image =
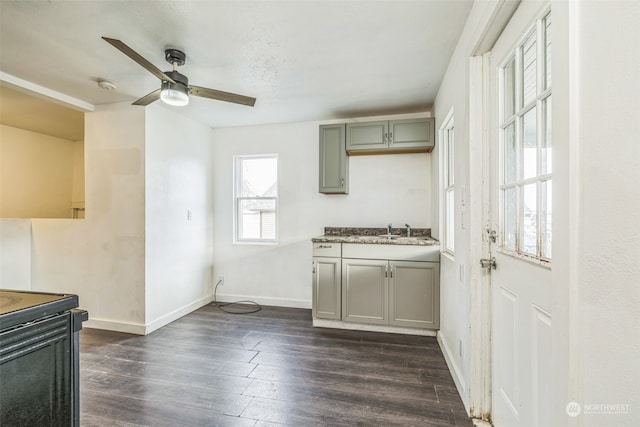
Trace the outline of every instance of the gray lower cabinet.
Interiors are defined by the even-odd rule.
[[[342,259],[342,266],[342,317],[344,321],[378,324],[388,324],[388,312],[387,296],[389,284],[387,276],[388,266],[387,261],[355,259]]]
[[[313,290],[312,315],[316,318],[341,320],[341,258],[317,257],[313,257]]]
[[[342,259],[342,320],[362,323],[380,324],[427,329],[437,329],[439,325],[439,264],[434,262],[392,261],[355,259]]]
[[[390,261],[389,309],[389,324],[399,326],[433,329],[439,328],[439,263],[431,262]]]
[[[314,318],[341,320],[341,245],[340,243],[313,243],[312,295],[312,314]]]
[[[378,121],[351,123],[346,124],[346,150],[350,155],[381,154],[420,152],[431,152],[435,144],[435,118],[419,118],[417,119],[406,119],[386,121]]]
[[[346,152],[345,131],[345,124],[337,124],[335,125],[320,125],[319,130],[319,192],[327,194],[348,194],[348,157]]]

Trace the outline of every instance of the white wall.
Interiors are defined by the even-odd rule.
[[[431,227],[430,153],[350,157],[350,195],[327,195],[318,193],[319,131],[318,126],[326,122],[305,122],[288,124],[219,129],[214,130],[214,237],[214,278],[225,276],[225,286],[218,289],[219,299],[229,300],[249,298],[264,304],[311,308],[311,238],[323,234],[325,226],[384,227],[390,222],[397,226]],[[233,155],[277,153],[279,157],[278,245],[233,245]]]
[[[79,295],[81,307],[89,311],[90,321],[85,325],[139,333],[144,333],[145,315],[144,286],[145,273],[144,256],[145,184],[144,153],[144,110],[127,105],[116,105],[85,114],[86,220],[33,219],[32,244],[32,290],[75,293]]]
[[[578,284],[570,297],[577,300],[578,310],[574,325],[578,338],[572,362],[579,370],[577,401],[583,405],[583,413],[587,404],[616,404],[629,405],[627,415],[584,414],[580,425],[589,426],[615,425],[620,426],[640,426],[640,388],[637,383],[640,376],[640,309],[640,231],[640,106],[640,48],[637,42],[640,38],[640,2],[633,1],[605,2],[586,1],[575,5],[578,74],[572,76],[577,92],[573,109],[577,109],[576,132],[580,179],[579,192],[581,196],[579,225]]]
[[[158,106],[147,107],[146,120],[146,157],[145,262],[146,266],[145,291],[147,333],[211,301],[212,291],[211,269],[213,238],[213,130],[190,119]],[[186,216],[191,211],[191,220]]]
[[[74,152],[75,142],[4,125],[0,125],[0,216],[7,218],[72,218],[71,208],[74,179]]]
[[[8,219],[2,218],[0,221],[0,288],[4,289],[31,290],[31,219]]]

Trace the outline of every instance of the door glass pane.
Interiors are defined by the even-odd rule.
[[[504,129],[504,183],[506,184],[515,182],[517,178],[517,158],[515,134],[515,123],[512,123]]]
[[[545,63],[544,88],[547,89],[551,87],[551,65],[552,61],[551,50],[551,15],[547,15],[544,21],[544,27],[545,49]]]
[[[536,37],[535,31],[525,42],[521,49],[522,55],[522,100],[521,107],[525,106],[535,100],[536,96]]]
[[[541,194],[540,219],[541,225],[540,229],[541,237],[541,256],[546,259],[551,259],[552,255],[552,180],[541,182]]]
[[[536,131],[536,108],[534,107],[525,114],[522,119],[522,162],[523,178],[525,179],[535,177],[537,168]]]
[[[517,205],[516,188],[509,188],[504,190],[504,210],[503,214],[504,216],[503,220],[504,226],[504,247],[509,250],[516,251],[516,244],[517,228],[516,224],[517,220]]]
[[[537,255],[537,189],[536,191],[537,184],[535,183],[523,186],[523,200],[522,223],[522,246],[520,250],[525,253],[533,255]]]
[[[544,133],[543,135],[541,151],[541,174],[550,174],[552,171],[552,108],[551,97],[549,97],[543,101],[543,121],[544,119],[543,128]]]
[[[504,69],[504,85],[503,89],[504,97],[503,103],[504,102],[503,108],[504,114],[503,121],[507,120],[514,115],[515,111],[515,58],[511,59]]]

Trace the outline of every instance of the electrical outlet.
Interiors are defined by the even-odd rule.
[[[191,221],[193,218],[192,212],[191,210],[187,210],[187,220]]]
[[[224,286],[224,277],[222,276],[218,276],[217,280],[216,282],[217,286]]]

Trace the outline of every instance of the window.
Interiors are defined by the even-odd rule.
[[[551,261],[552,192],[551,89],[551,13],[537,21],[535,26],[514,50],[513,54],[501,68],[500,95],[500,161],[501,245],[504,250],[546,261]]]
[[[447,116],[441,129],[443,178],[444,209],[443,216],[443,233],[444,251],[453,254],[455,247],[455,177],[454,134],[454,123],[452,111]]]
[[[235,201],[235,242],[240,243],[277,243],[277,155],[260,155],[258,156],[235,156],[235,189],[234,193]]]

